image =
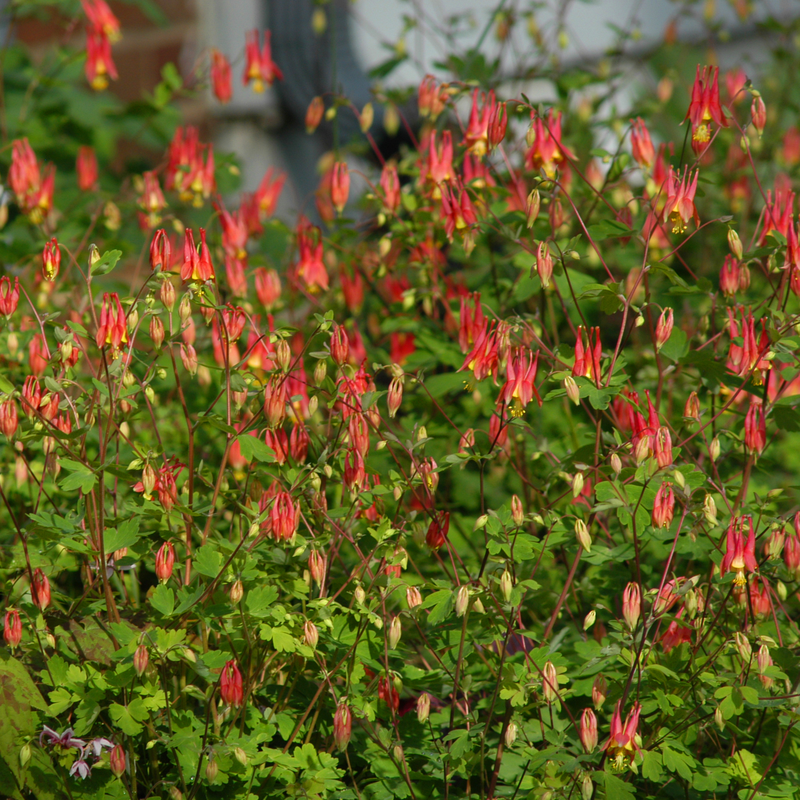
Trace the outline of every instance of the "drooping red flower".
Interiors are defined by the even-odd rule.
[[[223,701],[234,707],[238,707],[242,705],[244,696],[242,674],[235,659],[227,661],[220,676],[220,695]]]
[[[263,47],[259,48],[259,31],[255,29],[248,32],[246,36],[245,56],[246,62],[243,77],[243,85],[246,86],[252,82],[252,87],[255,92],[260,93],[273,84],[275,80],[283,80],[283,73],[272,59],[271,50],[271,31],[267,30],[264,34]]]

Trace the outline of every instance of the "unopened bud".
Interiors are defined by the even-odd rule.
[[[485,527],[489,519],[488,514],[483,514],[477,518],[475,522],[473,527],[473,531],[481,529]]]
[[[741,260],[743,255],[743,249],[741,241],[737,231],[729,227],[727,235],[728,242],[731,252],[737,260]]]
[[[615,453],[611,455],[610,461],[611,467],[615,474],[615,476],[619,474],[622,468],[622,464],[619,454]]]
[[[189,293],[185,293],[182,297],[179,307],[179,315],[181,324],[181,328],[184,328],[187,324],[192,314],[191,301]]]
[[[582,780],[581,785],[581,796],[582,800],[591,800],[593,794],[594,788],[593,782],[589,774],[585,774]]]
[[[703,510],[704,516],[708,523],[713,526],[717,524],[717,511],[716,504],[713,497],[709,494],[706,494],[704,501],[704,506]]]
[[[519,527],[524,523],[524,513],[521,501],[517,494],[513,494],[511,501],[511,508],[512,518],[516,526]]]
[[[587,527],[585,523],[582,519],[577,519],[575,523],[575,533],[578,541],[582,548],[588,553],[591,549],[591,545],[592,541]]]
[[[709,446],[709,455],[712,461],[716,462],[720,455],[720,443],[719,436],[715,436],[712,440]]]
[[[291,361],[291,350],[288,342],[284,339],[280,339],[276,345],[276,356],[275,361],[279,368],[284,372],[288,371]]]
[[[724,730],[725,725],[725,721],[722,712],[721,707],[717,706],[714,713],[714,719],[715,723],[720,731]]]
[[[133,662],[135,670],[138,676],[141,677],[146,670],[149,660],[149,654],[148,650],[144,644],[140,644],[137,648],[134,654]]]
[[[776,583],[776,590],[779,597],[781,601],[785,601],[788,595],[788,591],[786,585],[782,581],[778,580]]]
[[[374,119],[374,110],[372,104],[368,102],[363,108],[360,115],[360,127],[363,133],[366,133],[372,126]]]
[[[242,766],[246,767],[248,763],[248,757],[246,753],[242,747],[236,746],[233,750],[233,754],[236,759]]]
[[[205,776],[209,783],[213,783],[218,773],[218,765],[214,759],[209,759],[206,768],[205,772]]]
[[[741,632],[736,632],[734,636],[735,643],[740,656],[745,663],[749,663],[752,655],[752,649],[749,641],[745,634]]]
[[[456,594],[455,607],[456,615],[459,617],[463,616],[466,612],[469,604],[469,588],[465,585],[461,585]]]
[[[358,604],[364,604],[366,597],[363,587],[359,585],[356,588],[354,592],[354,598]]]
[[[238,605],[243,597],[243,585],[241,580],[237,579],[232,585],[230,591],[230,599],[233,605]]]
[[[582,473],[578,472],[573,478],[572,483],[572,493],[574,498],[576,498],[582,493],[584,486],[584,477]]]
[[[426,427],[423,425],[418,428],[417,440],[418,442],[428,438],[427,430]]]
[[[583,624],[583,630],[586,631],[593,626],[596,620],[596,611],[593,609],[585,616]]]
[[[176,293],[173,284],[168,280],[164,280],[161,285],[159,294],[162,303],[167,310],[171,312],[173,310],[176,299]]]
[[[400,619],[398,615],[395,615],[391,621],[388,632],[388,643],[390,649],[396,649],[402,634],[402,627]]]
[[[423,692],[417,700],[416,709],[419,722],[423,723],[427,721],[430,711],[430,696],[427,692]]]
[[[505,731],[504,740],[505,747],[509,748],[513,746],[517,738],[518,732],[518,726],[514,721],[510,721]]]
[[[564,387],[568,398],[576,405],[580,405],[580,390],[576,382],[572,376],[567,376],[564,381]]]
[[[318,630],[315,624],[311,621],[307,620],[304,625],[304,640],[306,644],[312,648],[316,648],[319,638]]]
[[[526,224],[529,229],[532,227],[538,216],[540,211],[540,194],[538,189],[534,189],[528,196],[526,204]]]
[[[422,602],[422,597],[420,591],[417,587],[407,587],[406,593],[406,597],[408,608],[411,609],[418,607]]]
[[[500,581],[500,588],[503,599],[507,604],[510,600],[513,587],[513,582],[510,573],[506,570],[502,575]]]

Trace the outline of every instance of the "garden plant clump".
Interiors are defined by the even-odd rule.
[[[2,52],[0,361],[0,561],[5,645],[0,653],[0,792],[12,798],[412,798],[739,798],[796,797],[799,780],[800,461],[800,232],[794,193],[800,179],[799,21],[769,20],[773,56],[755,71],[715,67],[718,27],[699,48],[679,43],[674,33],[699,6],[682,4],[663,44],[632,67],[614,55],[586,68],[563,66],[564,30],[537,27],[533,11],[499,9],[475,31],[453,20],[440,70],[406,91],[375,87],[374,103],[359,109],[337,92],[313,99],[306,120],[309,134],[332,128],[335,147],[321,165],[319,189],[288,224],[274,216],[286,176],[270,169],[253,193],[239,193],[240,165],[178,116],[180,100],[207,92],[226,104],[237,79],[258,93],[284,78],[266,31],[249,32],[239,53],[203,52],[185,77],[170,65],[153,93],[126,105],[109,94],[120,24],[104,0],[26,5],[62,25],[65,39],[35,60],[14,41]],[[388,156],[375,145],[381,125],[411,142]],[[529,100],[523,78],[550,80],[553,101]],[[364,136],[339,142],[337,123],[355,114]],[[502,72],[512,41],[527,43],[515,75]],[[400,45],[375,73],[381,79],[410,57]],[[321,31],[330,8],[322,3],[313,18]],[[633,105],[619,111],[623,88]]]

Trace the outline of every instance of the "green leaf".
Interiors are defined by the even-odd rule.
[[[170,616],[174,610],[175,596],[174,591],[164,583],[160,583],[156,588],[150,599],[150,603],[154,609],[164,616]]]
[[[280,652],[294,652],[296,649],[296,641],[287,628],[280,626],[282,627],[272,628],[272,636],[273,646]]]
[[[249,614],[258,617],[263,617],[267,615],[273,603],[277,600],[278,594],[276,587],[269,585],[262,585],[248,590],[245,596],[245,605]]]
[[[122,251],[118,250],[111,250],[103,254],[98,261],[93,264],[90,268],[90,274],[93,276],[103,275],[108,273],[114,269],[122,255]]]
[[[633,800],[636,796],[632,786],[615,775],[610,772],[598,772],[593,773],[593,778],[604,784],[606,800]]]
[[[70,491],[80,489],[85,494],[91,491],[97,480],[97,476],[87,467],[84,464],[67,459],[61,459],[60,463],[70,471],[70,474],[64,477],[60,482],[60,486],[63,491]]]
[[[652,751],[642,751],[644,759],[642,766],[642,775],[647,779],[656,783],[660,783],[663,777],[662,762],[662,757],[658,752]]]
[[[674,361],[678,361],[688,353],[688,343],[686,334],[681,328],[674,327],[669,338],[660,349],[660,353]]]
[[[239,443],[242,456],[250,462],[253,458],[265,463],[275,463],[275,452],[255,435],[246,434],[236,438]]]
[[[105,553],[108,555],[122,548],[131,547],[139,540],[139,517],[133,517],[123,522],[117,528],[107,528],[104,532],[104,543]]]
[[[211,545],[202,545],[196,552],[193,562],[194,569],[201,574],[208,577],[216,578],[220,571],[222,561],[220,553],[214,549]]]
[[[698,766],[694,758],[683,753],[673,750],[665,744],[661,747],[664,765],[670,772],[676,772],[685,780],[692,781],[693,770]]]
[[[143,730],[143,725],[140,723],[148,718],[149,714],[142,699],[137,698],[126,706],[114,702],[109,708],[109,713],[113,722],[124,733],[130,736],[135,736]]]

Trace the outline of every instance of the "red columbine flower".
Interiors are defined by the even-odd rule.
[[[663,212],[663,220],[671,222],[673,234],[681,234],[685,232],[690,219],[694,218],[695,224],[699,225],[699,216],[694,203],[694,198],[696,193],[699,170],[695,170],[692,177],[687,166],[679,184],[677,180],[678,176],[671,166],[667,186],[667,199]]]
[[[748,516],[732,517],[727,530],[726,551],[721,563],[720,572],[721,577],[731,570],[735,573],[734,584],[740,586],[746,584],[745,571],[752,572],[757,571],[757,563],[755,555],[755,537],[752,522],[752,517]],[[746,523],[748,525],[749,531],[746,543],[743,537],[743,528]]]
[[[4,621],[4,640],[13,651],[20,644],[22,633],[22,627],[19,612],[15,609],[7,609]]]
[[[311,293],[321,290],[327,290],[329,286],[329,278],[323,260],[323,243],[320,229],[309,222],[305,217],[301,217],[297,231],[299,258],[294,270],[297,277],[305,284],[305,288]]]
[[[242,675],[235,659],[227,661],[220,676],[220,695],[223,701],[235,707],[242,706],[244,696]]]
[[[600,365],[602,350],[599,327],[591,328],[587,333],[587,347],[584,349],[583,338],[583,326],[578,326],[575,350],[575,360],[572,371],[572,376],[582,376],[595,381],[599,379],[601,371]]]
[[[539,405],[542,406],[542,401],[534,383],[538,366],[539,350],[531,359],[531,353],[529,349],[518,348],[515,354],[507,360],[506,368],[507,372],[507,380],[500,394],[501,399],[509,408],[509,412],[512,417],[523,416],[525,408],[535,396]]]
[[[18,414],[16,402],[13,397],[9,397],[4,401],[0,403],[0,429],[9,440],[13,437],[18,427]]]
[[[471,295],[462,296],[460,300],[459,335],[459,344],[463,354],[469,352],[477,338],[485,328],[485,320],[480,299],[480,293],[476,292]],[[472,309],[468,306],[471,299]]]
[[[380,677],[378,683],[378,698],[382,700],[396,712],[399,707],[399,694],[392,680],[387,677]]]
[[[264,307],[269,310],[275,306],[281,295],[281,287],[280,278],[276,270],[260,267],[255,272],[255,284],[257,297]]]
[[[274,81],[283,79],[283,74],[277,65],[273,62],[271,54],[271,32],[268,30],[264,32],[264,41],[263,48],[259,50],[259,31],[255,29],[247,33],[245,50],[246,62],[243,78],[243,85],[247,86],[252,80],[254,92],[262,93],[266,87],[271,86]]]
[[[31,593],[33,602],[39,609],[43,611],[50,605],[51,599],[51,593],[49,579],[39,567],[33,571],[33,578],[31,588]]]
[[[184,247],[184,261],[181,271],[181,280],[186,281],[196,281],[200,282],[215,281],[215,273],[210,257],[210,252],[206,240],[206,229],[200,228],[201,245],[199,249],[195,244],[192,228],[187,228],[185,232]]]
[[[764,226],[759,237],[759,243],[762,247],[766,242],[767,236],[774,232],[776,232],[789,239],[793,218],[793,208],[795,196],[794,192],[782,190],[776,186],[774,202],[771,189],[767,191],[767,202],[764,214]]]
[[[623,701],[619,700],[612,716],[611,724],[610,737],[605,747],[608,757],[613,760],[613,768],[617,771],[621,771],[629,766],[639,748],[635,741],[641,709],[640,703],[636,702],[628,715],[623,726],[621,715],[621,705]]]
[[[433,75],[428,74],[421,81],[418,91],[418,105],[420,116],[425,117],[431,117],[434,121],[443,110],[446,104],[448,97],[448,87],[445,83],[438,87],[435,79]]]
[[[673,463],[671,436],[669,430],[666,426],[661,426],[656,431],[654,437],[654,448],[655,454],[659,468],[665,468]]]
[[[330,193],[331,201],[335,209],[341,214],[348,200],[350,185],[350,177],[348,168],[346,163],[342,162],[335,162],[331,170],[331,174]]]
[[[270,519],[272,527],[272,534],[277,541],[290,541],[294,536],[298,528],[300,510],[299,505],[295,505],[290,494],[282,490],[276,496],[270,511]]]
[[[452,134],[447,130],[442,133],[441,145],[437,148],[436,141],[436,131],[432,132],[428,140],[428,150],[427,169],[425,173],[425,178],[433,187],[433,196],[438,199],[440,195],[440,184],[453,180],[455,174],[453,168],[453,149]]]
[[[392,214],[396,212],[401,202],[400,183],[396,166],[393,164],[385,164],[381,174],[380,184],[382,191],[382,205],[384,213],[388,213]]]
[[[223,53],[216,49],[211,49],[211,69],[210,74],[212,86],[214,94],[219,101],[224,104],[228,103],[231,99],[232,95],[232,72],[230,62]]]
[[[29,344],[29,366],[32,373],[38,376],[44,372],[47,366],[50,356],[47,344],[42,334],[37,333],[32,338]]]
[[[741,289],[740,282],[741,269],[739,261],[732,255],[725,256],[720,275],[720,288],[726,297],[731,298]]]
[[[89,146],[81,146],[79,149],[76,164],[76,168],[79,188],[83,191],[89,191],[95,188],[98,180],[98,165],[96,155],[94,149]]]
[[[333,726],[334,732],[334,740],[339,751],[344,751],[347,747],[351,737],[352,723],[352,714],[346,703],[340,702],[337,707],[334,717],[334,722]]]
[[[120,39],[120,25],[118,20],[104,0],[82,0],[82,5],[89,23],[89,30],[93,33],[106,36],[110,41],[114,42]]]
[[[757,340],[755,330],[755,322],[751,311],[740,307],[741,315],[741,331],[736,318],[736,310],[729,308],[729,330],[731,341],[729,352],[729,368],[742,378],[750,373],[754,384],[759,385],[763,383],[764,372],[770,370],[770,362],[765,358],[770,346],[770,341],[767,333],[765,320],[761,319],[761,333]],[[743,342],[741,346],[735,343],[735,339],[739,337],[740,331]]]
[[[459,232],[464,238],[466,248],[470,230],[477,222],[477,218],[474,207],[463,185],[451,189],[442,183],[441,188],[442,217],[444,221],[446,234],[449,240],[452,241],[454,233]]]
[[[115,80],[119,77],[111,55],[110,39],[103,33],[90,30],[87,35],[87,56],[85,68],[86,77],[91,87],[96,91],[105,90],[108,86],[110,78]]]
[[[537,249],[536,266],[537,274],[540,279],[542,287],[545,289],[549,287],[553,271],[553,263],[548,244],[544,241],[540,241]]]
[[[470,153],[479,158],[483,157],[488,152],[488,134],[489,124],[496,106],[494,91],[490,91],[488,95],[483,94],[481,98],[483,102],[483,108],[479,110],[479,89],[475,88],[473,93],[471,114],[462,144]]]
[[[113,356],[118,353],[121,345],[128,342],[127,326],[125,314],[123,310],[117,293],[105,293],[101,310],[100,324],[96,334],[96,345],[101,348],[105,345],[110,345]]]
[[[497,103],[493,108],[490,117],[488,132],[488,141],[489,151],[493,151],[503,140],[506,133],[508,121],[508,115],[506,103]]]
[[[9,172],[9,182],[19,205],[26,214],[30,211],[30,200],[33,195],[38,192],[41,186],[41,175],[38,162],[27,138],[19,140],[14,140],[12,144],[12,157]]]
[[[498,340],[496,326],[496,322],[493,320],[485,324],[478,334],[472,349],[467,355],[463,364],[459,371],[463,371],[468,369],[472,371],[476,381],[480,382],[491,374],[496,376],[499,367]]]
[[[229,212],[221,202],[214,203],[214,208],[218,212],[222,230],[222,244],[226,255],[244,261],[247,257],[246,247],[249,235],[246,220],[240,210]]]
[[[675,499],[672,484],[668,482],[663,482],[657,491],[655,499],[652,517],[654,526],[658,528],[669,527],[674,517],[674,509]]]
[[[632,122],[631,137],[631,144],[633,157],[642,168],[649,170],[653,164],[655,159],[655,152],[649,132],[642,118],[638,118]]]
[[[57,240],[54,236],[50,241],[46,243],[42,253],[42,272],[44,279],[53,282],[58,275],[60,269],[61,255]]]
[[[712,122],[721,127],[728,127],[728,121],[724,115],[720,103],[718,80],[719,67],[704,66],[701,74],[700,65],[697,65],[695,81],[692,90],[691,102],[685,119],[690,119],[692,128],[692,148],[696,155],[700,155],[706,148],[712,136]]]
[[[168,581],[172,574],[175,558],[175,551],[172,542],[164,542],[157,553],[155,561],[155,572],[158,580],[163,582]]]
[[[9,318],[16,310],[18,305],[20,292],[19,281],[18,277],[15,277],[13,288],[9,276],[5,276],[0,279],[0,313]]]
[[[674,323],[674,317],[672,308],[663,309],[658,321],[656,329],[656,347],[659,351],[670,338]]]
[[[161,221],[160,213],[167,205],[157,177],[155,173],[151,171],[143,172],[143,189],[140,197],[138,203],[143,212],[140,216],[140,223],[143,228],[151,229],[156,227]]]
[[[800,528],[800,511],[795,515],[795,532],[786,537],[783,553],[784,562],[787,568],[796,580],[800,579],[800,536],[797,529]]]
[[[627,625],[631,631],[635,630],[641,614],[641,593],[639,585],[630,581],[627,585],[623,593],[623,616]]]
[[[764,450],[766,443],[766,430],[762,402],[760,398],[752,397],[749,408],[745,417],[745,447],[751,454],[760,455]]]
[[[426,544],[434,550],[438,550],[445,544],[449,532],[450,516],[450,512],[440,512],[432,517],[426,536]]]
[[[669,653],[671,649],[679,645],[684,642],[691,642],[692,628],[689,623],[681,623],[680,619],[684,613],[685,607],[681,608],[676,616],[677,618],[670,623],[660,640],[665,653]]]
[[[168,235],[164,229],[159,229],[154,235],[150,247],[150,260],[152,271],[168,271],[171,265],[171,244]]]
[[[526,164],[533,170],[543,170],[547,177],[553,179],[557,170],[567,158],[573,158],[572,154],[561,142],[561,112],[556,113],[550,108],[545,119],[531,111],[533,120],[529,134],[529,143],[530,147],[526,155]]]
[[[286,173],[279,173],[275,178],[273,168],[270,167],[265,174],[259,186],[254,195],[254,201],[258,209],[259,215],[259,219],[263,221],[269,218],[273,214],[286,179]]]
[[[359,491],[363,489],[366,475],[363,456],[356,448],[349,448],[345,454],[343,473],[343,481],[348,490],[353,491]]]

